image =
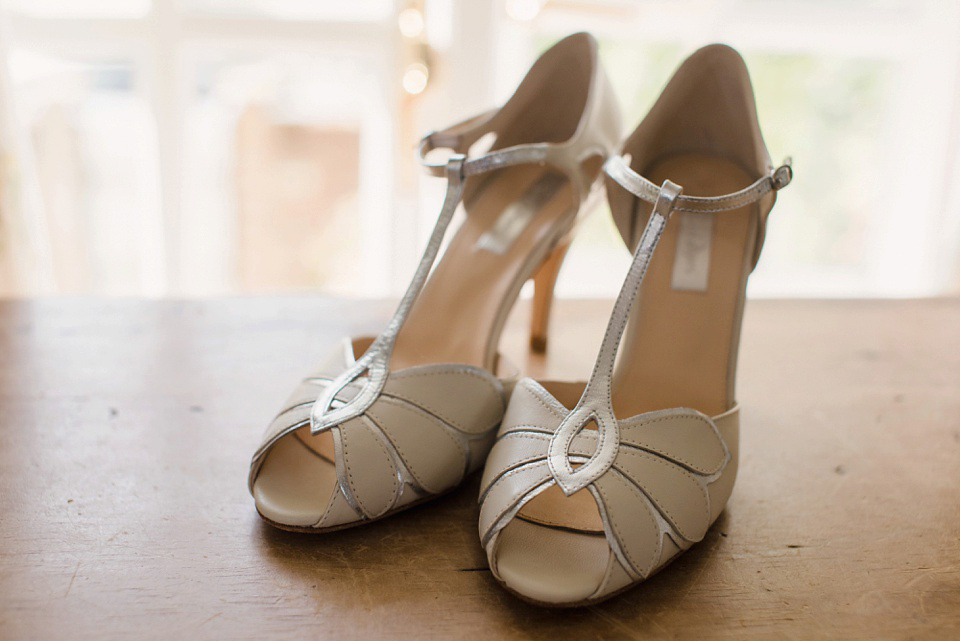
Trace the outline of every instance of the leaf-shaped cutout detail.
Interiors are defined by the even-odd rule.
[[[383,514],[392,507],[398,493],[398,485],[397,470],[382,438],[371,429],[362,418],[349,420],[335,428],[339,430],[342,453],[341,465],[338,465],[338,472],[342,469],[346,482],[356,503],[368,518],[375,518]]]
[[[500,476],[508,471],[526,463],[546,459],[547,447],[550,437],[546,434],[530,432],[512,432],[498,440],[491,451],[485,464],[481,486],[481,495],[487,490],[491,483],[495,482]]]
[[[692,410],[683,410],[678,409],[654,412],[620,422],[621,443],[649,450],[657,453],[701,474],[710,475],[720,471],[728,460],[728,451],[714,426],[706,416]]]
[[[681,537],[690,542],[696,542],[702,539],[710,524],[709,498],[702,481],[689,471],[666,459],[657,455],[622,447],[613,466],[625,475],[645,492]]]
[[[500,422],[504,408],[502,389],[496,379],[484,370],[458,365],[431,365],[406,369],[390,374],[384,387],[383,394],[400,398],[436,416],[455,429],[470,434],[482,433]]]
[[[550,480],[551,476],[547,462],[544,460],[515,468],[507,472],[491,485],[483,498],[480,513],[479,531],[484,545],[492,533],[492,529],[504,515],[514,508],[521,499],[527,498],[534,489]]]
[[[647,498],[635,485],[615,470],[611,470],[593,484],[603,501],[609,524],[616,539],[627,560],[637,574],[643,578],[648,577],[659,561],[661,546],[661,534],[659,525]]]
[[[460,443],[437,418],[408,403],[382,395],[367,411],[368,415],[387,436],[410,473],[424,490],[436,494],[448,490],[460,482],[465,472],[467,461],[467,455]]]

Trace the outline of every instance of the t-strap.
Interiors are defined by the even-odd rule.
[[[434,264],[447,229],[462,198],[465,178],[504,167],[545,161],[547,149],[545,144],[519,145],[483,155],[469,160],[462,154],[454,154],[444,163],[440,174],[447,177],[447,188],[441,211],[413,278],[388,325],[353,366],[342,373],[327,387],[314,404],[311,415],[311,432],[316,434],[363,414],[379,396],[387,380],[389,361],[398,335]],[[359,379],[365,372],[367,376],[358,393],[344,404],[334,408],[334,400],[346,386]],[[438,165],[429,165],[432,169]]]
[[[554,478],[564,493],[568,496],[594,482],[611,467],[619,450],[619,425],[613,409],[612,382],[615,361],[624,330],[654,252],[673,210],[705,213],[731,211],[757,201],[768,193],[783,188],[792,179],[792,170],[788,162],[748,187],[734,193],[715,197],[683,196],[681,187],[666,179],[660,187],[630,169],[623,156],[615,156],[606,161],[605,170],[611,178],[641,199],[653,204],[652,211],[635,250],[630,268],[614,305],[592,373],[576,406],[563,420],[551,438],[548,449],[548,464]],[[597,447],[587,462],[575,469],[570,460],[569,451],[574,438],[592,420],[598,427]]]

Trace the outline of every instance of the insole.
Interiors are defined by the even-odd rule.
[[[326,509],[338,481],[334,462],[332,434],[327,432],[312,436],[308,425],[279,440],[266,456],[253,488],[258,510],[267,518],[275,522],[308,528],[318,522]]]
[[[665,229],[643,282],[639,299],[632,311],[627,331],[620,348],[613,390],[615,416],[624,418],[655,410],[679,407],[694,408],[709,416],[721,414],[733,405],[732,373],[739,334],[739,320],[747,274],[746,263],[752,255],[756,236],[756,204],[738,210],[712,214],[675,212]],[[719,158],[694,154],[672,157],[651,169],[647,177],[657,185],[667,178],[683,187],[686,195],[717,196],[735,192],[752,183],[754,179],[736,165]],[[684,217],[712,217],[707,280],[704,291],[677,290],[671,287]]]
[[[738,210],[716,214],[674,212],[658,244],[621,343],[613,384],[614,415],[623,419],[648,411],[689,406],[714,417],[732,406],[732,374],[739,329],[739,319],[747,271],[745,264],[752,254],[756,235],[756,204]],[[739,167],[723,159],[697,154],[670,157],[647,171],[646,176],[658,185],[668,178],[683,187],[686,195],[715,196],[736,192],[754,180]],[[586,489],[566,497],[555,485],[528,502],[518,516],[535,523],[592,532],[603,532],[602,522],[594,500]],[[709,251],[704,291],[678,290],[673,287],[678,250],[696,256],[681,256],[678,268],[689,275],[690,263],[704,260],[702,252]],[[691,243],[689,228],[684,229],[684,216],[709,216],[709,243]],[[694,229],[695,240],[702,240],[703,226]],[[584,545],[594,548],[597,542],[585,538]],[[571,407],[569,399],[558,399]]]
[[[536,265],[529,265],[535,251],[539,247],[542,260],[546,242],[566,216],[572,218],[575,196],[569,181],[558,179],[558,174],[537,166],[513,167],[483,186],[470,208],[469,214],[449,244],[413,306],[407,319],[397,338],[391,361],[391,370],[431,363],[465,363],[493,369],[494,363],[490,362],[490,342],[496,340],[494,329],[515,299],[523,280]],[[510,221],[527,219],[528,223],[520,229]]]

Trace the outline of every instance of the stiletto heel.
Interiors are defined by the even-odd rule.
[[[737,351],[747,278],[758,258],[767,218],[778,192],[792,180],[791,166],[772,167],[759,129],[752,90],[743,60],[729,47],[713,45],[697,52],[679,68],[650,112],[606,166],[609,208],[634,259],[615,303],[591,376],[584,382],[538,382],[527,378],[517,382],[481,482],[480,534],[494,577],[517,596],[540,604],[563,606],[592,604],[612,596],[651,576],[702,538],[726,506],[737,473],[740,411],[733,393]]]
[[[532,306],[530,338],[530,348],[534,353],[541,354],[546,353],[550,316],[555,296],[554,289],[562,264],[572,242],[572,236],[565,236],[551,252],[539,269],[533,280],[534,286]]]
[[[617,145],[620,118],[615,100],[599,64],[596,41],[587,34],[575,34],[554,45],[533,65],[514,95],[504,106],[423,138],[419,157],[428,173],[446,179],[447,189],[441,212],[410,285],[385,330],[379,336],[348,339],[315,373],[305,378],[273,420],[251,461],[248,484],[261,517],[282,529],[315,532],[332,531],[380,519],[448,492],[484,463],[516,377],[495,375],[509,370],[497,350],[504,322],[523,284],[532,277],[544,255],[573,227],[601,173],[602,162]],[[466,214],[441,256],[440,251],[448,226],[461,205]],[[488,153],[470,158],[469,149],[483,136],[495,137]],[[435,148],[453,152],[444,162],[434,162]]]

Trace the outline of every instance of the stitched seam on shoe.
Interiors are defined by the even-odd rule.
[[[550,481],[549,468],[545,480],[541,480],[529,488],[518,492],[511,492],[505,508],[497,511],[496,517],[492,522],[494,525],[500,521],[506,513],[510,511],[518,502],[523,500],[533,490]],[[501,476],[498,480],[496,484],[491,485],[490,490],[492,490],[494,485],[498,484],[507,477],[524,470],[515,469],[510,472]],[[529,469],[541,463],[529,463],[523,464]]]
[[[309,424],[309,418],[285,426],[282,422],[277,428],[272,428],[277,421],[275,418],[269,425],[254,456],[254,460],[260,458],[282,438],[288,434],[296,430]]]
[[[481,380],[485,383],[494,391],[495,395],[501,397],[502,403],[502,393],[495,383],[485,376],[473,369],[465,368],[452,367],[449,369],[436,369],[428,371],[418,372],[412,372],[408,369],[392,372],[390,377],[400,379],[425,377],[452,373],[457,374],[465,374]]]
[[[544,401],[536,391],[525,386],[524,389],[529,392],[529,395],[543,407],[549,411],[554,416],[562,420],[566,417],[561,411]],[[554,432],[557,426],[554,426]],[[566,413],[569,414],[569,409]]]
[[[481,544],[485,547],[495,535],[505,527],[515,518],[517,513],[524,505],[551,486],[557,483],[548,477],[534,484],[521,494],[511,497],[506,508],[498,512],[495,517],[481,533]],[[504,517],[511,512],[515,513],[505,522]],[[481,525],[483,522],[484,509],[481,505]]]
[[[496,483],[491,484],[491,486],[499,483],[508,477],[523,471],[514,466],[514,468],[506,472],[500,476]]]
[[[458,421],[456,421],[441,414],[435,409],[418,400],[414,400],[405,396],[400,395],[395,392],[391,392],[383,391],[382,396],[403,402],[430,415],[446,424],[452,429],[464,434],[474,436],[482,435],[499,425],[503,417],[496,420],[491,426],[487,427],[479,432],[474,432],[467,429]]]
[[[338,482],[336,488],[329,501],[326,509],[318,521],[314,523],[311,527],[316,528],[320,528],[322,523],[325,521],[329,514],[338,495],[342,495],[342,490]],[[348,508],[349,506],[349,502],[347,502]]]
[[[490,388],[500,404],[501,408],[501,415],[505,412],[506,408],[502,386],[497,385],[495,377],[486,374],[485,369],[483,373],[472,368],[458,367],[454,366],[447,369],[435,369],[430,371],[414,372],[410,373],[410,368],[391,373],[386,384],[389,384],[389,378],[401,380],[412,378],[418,378],[448,374],[464,374],[480,380]],[[458,426],[458,431],[467,431]],[[390,395],[395,396],[392,392]],[[419,400],[415,403],[419,404]]]
[[[463,452],[461,445],[463,445],[457,438],[450,434],[447,430],[452,430],[460,434],[469,435],[469,433],[464,432],[449,424],[443,419],[423,409],[416,404],[403,398],[397,398],[387,394],[383,394],[381,398],[386,404],[401,407],[405,407],[411,411],[430,421],[432,419],[441,424],[440,432],[447,438],[454,443],[459,451]],[[383,430],[383,421],[378,419],[377,423],[381,430]],[[384,429],[384,435],[389,439],[389,433]],[[470,456],[468,452],[464,452],[466,456]],[[493,428],[487,428],[487,433]],[[474,439],[465,439],[469,441]]]
[[[302,402],[288,407],[284,409],[279,413],[275,416],[274,421],[275,420],[298,409],[311,405],[316,402],[316,398],[311,400]]]
[[[514,459],[509,466],[502,472],[498,473],[494,480],[489,483],[489,488],[497,484],[500,480],[509,476],[511,471],[516,470],[516,468],[538,460],[546,460],[546,454],[539,454],[525,457],[518,459]]]
[[[547,453],[528,456],[521,459],[511,459],[503,470],[497,473],[495,477],[481,489],[481,497],[509,472],[521,466],[539,459],[545,460],[547,457]],[[549,435],[537,435],[526,433],[520,433],[513,438],[522,439],[544,441],[549,439]],[[495,446],[499,446],[502,441],[498,440]],[[508,434],[504,438],[512,435]]]
[[[617,521],[615,513],[619,511],[618,509],[609,509],[613,506],[608,495],[600,485],[595,485],[607,505],[606,513],[618,540],[620,548],[633,567],[633,570],[645,579],[653,568],[660,551],[661,544],[658,542],[650,559],[645,567],[646,571],[641,569],[628,546],[624,544],[625,538]],[[621,483],[630,491],[639,495],[642,500],[649,501],[642,491],[634,484],[615,475],[610,475],[606,482],[614,482]],[[644,514],[653,525],[658,537],[661,536],[659,525],[648,507]]]
[[[755,203],[757,201],[749,199],[742,203],[735,201],[723,206],[717,207],[704,208],[696,207],[689,207],[677,206],[673,208],[676,211],[691,213],[717,213],[730,211],[734,211]]]
[[[429,490],[424,486],[423,481],[418,473],[413,468],[407,455],[397,442],[395,438],[391,440],[390,435],[391,430],[384,428],[385,421],[376,415],[374,411],[375,405],[367,410],[367,415],[378,425],[399,455],[408,472],[414,477],[421,489],[430,493],[435,494],[447,488],[436,491]],[[439,431],[451,442],[456,450],[464,455],[469,463],[470,452],[466,452],[461,448],[461,444],[441,427]],[[429,420],[431,418],[438,419],[414,406],[410,406],[409,409],[424,416]],[[388,403],[393,399],[382,397],[378,401]],[[399,432],[406,428],[399,426],[394,430]],[[462,473],[459,479],[451,487],[457,485],[462,479]]]
[[[679,197],[674,210],[679,211],[699,213],[712,213],[730,211],[754,204],[757,200],[773,190],[769,188],[767,182],[756,186],[748,188],[744,193],[735,195],[714,197],[708,197],[710,201],[702,201],[690,200],[691,197]],[[716,203],[714,207],[707,207],[708,202]],[[704,206],[692,204],[701,202]],[[689,203],[684,206],[684,202]]]
[[[619,420],[621,426],[630,428],[637,427],[642,427],[656,423],[671,420],[678,418],[691,418],[702,422],[709,426],[712,426],[711,422],[701,415],[693,413],[678,413],[659,417],[652,419],[644,419],[634,423],[631,422],[635,417]]]
[[[722,439],[715,430],[715,425],[703,417],[696,414],[686,414],[665,416],[654,419],[642,421],[633,424],[625,425],[623,421],[620,422],[620,428],[639,429],[657,423],[675,419],[679,417],[694,419],[706,425],[710,431],[711,435],[721,441],[721,450],[724,449]],[[678,456],[672,454],[668,454],[653,446],[641,445],[636,445],[627,441],[621,436],[621,441],[626,445],[654,452],[670,459],[675,460],[693,469],[699,473],[700,471],[695,464]],[[717,472],[723,465],[723,459],[726,458],[722,456],[717,468],[703,474],[709,475]]]
[[[409,482],[404,478],[399,477],[400,473],[405,471],[407,476],[410,476],[409,468],[400,456],[381,424],[374,420],[368,413],[364,413],[361,417],[363,421],[367,422],[369,427],[377,437],[378,442],[382,443],[390,459],[391,464],[395,471],[394,478],[398,480],[395,484],[394,498],[390,507],[394,509],[402,494],[404,485],[408,484],[416,490],[413,482]]]
[[[711,471],[704,472],[699,469],[692,463],[687,461],[682,458],[654,447],[646,445],[639,445],[632,443],[621,441],[621,446],[623,447],[650,453],[654,454],[686,469],[692,473],[704,476],[710,476],[717,473],[720,469],[715,469]],[[720,466],[722,469],[723,463],[721,460]]]
[[[560,529],[567,531],[585,534],[588,535],[601,535],[603,531],[589,530],[565,524],[558,521],[554,521],[549,519],[522,515],[518,512],[518,517],[527,521]]]
[[[348,430],[341,425],[341,440],[343,444],[344,466],[347,472],[348,480],[351,485],[351,491],[358,504],[363,508],[364,512],[372,514],[355,488],[353,481],[353,475],[350,465],[348,452],[350,448],[347,442],[347,436]],[[371,430],[364,425],[364,429],[370,433],[390,466],[393,467],[393,463],[388,453],[377,435]],[[397,493],[397,485],[398,481],[395,473],[391,475],[393,494],[395,497]],[[385,511],[390,509],[389,505]]]
[[[658,463],[664,466],[676,468],[695,483],[704,499],[706,521],[709,525],[709,498],[705,489],[697,477],[685,469],[673,463],[654,455],[644,453],[623,451],[622,454],[639,458]],[[614,464],[618,471],[647,496],[657,509],[662,511],[670,523],[685,540],[693,540],[678,523],[677,519],[673,516],[668,508],[650,494],[650,490],[631,476],[627,471]]]
[[[535,379],[528,377],[520,381],[526,384],[521,386],[532,394],[536,399],[542,403],[546,403],[547,407],[551,412],[559,417],[564,417],[572,411],[558,401],[554,395],[544,387],[544,385]]]
[[[498,442],[514,434],[539,434],[549,438],[553,433],[548,431],[544,428],[532,425],[527,425],[523,424],[508,428],[497,436],[496,442]]]
[[[490,483],[484,495],[483,503],[496,486],[499,485],[511,476],[522,473],[533,467],[546,461],[546,457],[539,457],[541,461],[533,460],[518,463],[513,467],[499,476],[495,481]],[[514,495],[509,502],[512,505],[530,491],[541,485],[545,481],[541,481],[529,490],[523,491],[518,494],[516,492],[510,493]],[[501,511],[497,518],[498,521],[510,508]],[[548,465],[545,482],[551,479]]]
[[[314,404],[316,401],[319,394],[315,394],[314,397],[308,400],[296,403],[283,409],[272,419],[275,420],[297,409]],[[348,402],[341,398],[339,393],[335,397],[335,401]],[[341,391],[349,389],[357,389],[349,387],[352,383],[344,387]]]
[[[328,463],[334,464],[335,462],[329,459],[312,448],[300,437],[298,431],[295,431],[290,434],[309,452],[314,456]]]

